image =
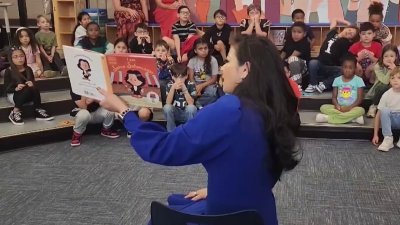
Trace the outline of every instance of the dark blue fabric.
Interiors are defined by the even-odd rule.
[[[124,124],[127,130],[132,133],[131,144],[140,157],[145,161],[168,166],[180,166],[201,163],[205,168],[208,174],[208,195],[205,208],[206,214],[221,214],[250,209],[257,210],[263,218],[265,224],[278,225],[277,221],[275,201],[272,189],[277,181],[276,176],[269,168],[272,161],[268,143],[264,136],[263,123],[261,116],[254,110],[243,106],[237,96],[231,95],[225,95],[214,103],[200,110],[195,118],[169,132],[161,125],[154,123],[140,121],[134,113],[128,113],[124,119]]]

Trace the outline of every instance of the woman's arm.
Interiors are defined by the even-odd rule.
[[[174,166],[187,165],[199,163],[203,163],[214,158],[222,153],[229,148],[230,144],[225,140],[228,140],[240,122],[240,113],[239,109],[240,105],[238,100],[226,100],[235,97],[228,97],[216,104],[205,108],[192,119],[183,125],[176,128],[171,132],[167,132],[165,128],[159,124],[142,122],[134,113],[128,113],[124,119],[124,124],[127,130],[134,133],[131,140],[131,144],[140,157],[146,161],[163,165]],[[213,131],[211,135],[210,130]]]
[[[145,16],[145,22],[147,22],[148,24],[149,20],[149,14],[148,14],[149,12],[147,2],[147,0],[142,0],[140,1],[142,8],[142,10]]]

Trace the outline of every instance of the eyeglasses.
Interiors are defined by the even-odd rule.
[[[140,30],[142,31],[136,31],[136,33],[141,34],[148,34],[150,32],[146,31]]]
[[[190,12],[188,11],[181,11],[180,14],[185,15],[190,15]]]
[[[14,59],[23,59],[26,57],[23,55],[15,55],[11,57]]]
[[[225,20],[227,18],[225,16],[217,15],[216,18],[218,19]]]

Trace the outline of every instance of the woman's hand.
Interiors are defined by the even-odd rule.
[[[104,108],[112,112],[122,113],[123,112],[128,109],[128,107],[119,97],[112,93],[110,93],[104,90],[104,89],[99,88],[97,89],[104,97],[104,99],[100,101],[100,105]]]
[[[207,197],[207,188],[203,188],[201,189],[200,189],[196,191],[189,192],[185,197],[185,198],[190,199],[193,201],[197,201],[199,200],[206,199]]]
[[[169,8],[173,10],[175,10],[179,8],[182,4],[179,2],[175,1],[175,2],[169,5]]]
[[[132,8],[127,8],[127,12],[136,19],[137,18],[141,17],[140,16],[137,10],[131,9]]]

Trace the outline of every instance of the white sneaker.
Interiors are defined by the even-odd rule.
[[[399,140],[396,144],[397,147],[400,148],[400,138]]]
[[[316,90],[320,93],[324,93],[323,92],[326,88],[326,87],[323,82],[321,82],[316,86]]]
[[[309,84],[308,86],[304,91],[308,93],[312,93],[316,91],[316,85],[313,85]]]
[[[320,113],[318,113],[316,117],[316,122],[321,123],[328,122],[328,115]]]
[[[363,116],[361,116],[357,118],[351,121],[357,123],[359,124],[362,125],[364,124],[364,121]]]
[[[385,151],[386,152],[390,150],[390,149],[394,147],[393,142],[393,137],[391,136],[386,136],[381,144],[377,149],[381,151]]]
[[[377,106],[373,104],[372,105],[371,104],[367,113],[367,117],[374,118],[376,114],[377,108]]]

